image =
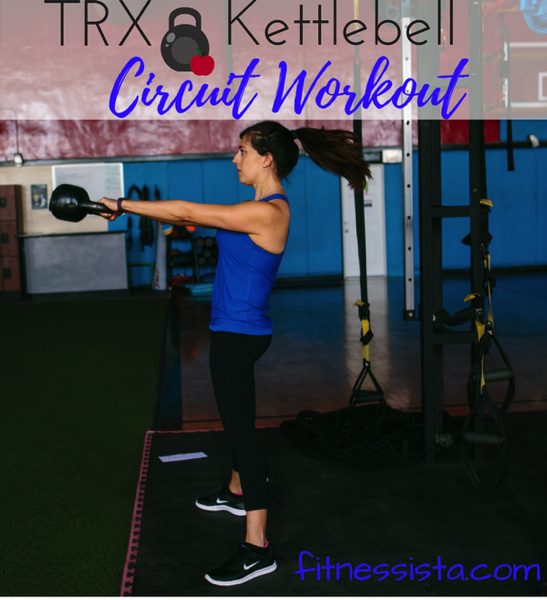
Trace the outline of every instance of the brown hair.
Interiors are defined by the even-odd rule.
[[[279,123],[272,121],[266,121],[250,126],[241,132],[240,138],[248,136],[253,147],[259,154],[264,155],[271,152],[274,162],[277,176],[281,179],[287,177],[297,164],[299,152],[295,139],[299,139],[304,150],[315,163],[324,169],[344,177],[353,189],[362,191],[366,184],[366,179],[371,177],[370,167],[363,157],[363,147],[356,140],[353,133],[347,130],[303,127],[295,130],[290,130]]]

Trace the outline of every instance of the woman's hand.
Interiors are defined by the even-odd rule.
[[[109,198],[104,197],[98,201],[112,211],[112,214],[108,213],[102,213],[99,215],[109,221],[113,221],[121,215],[121,212],[117,212],[117,201]]]

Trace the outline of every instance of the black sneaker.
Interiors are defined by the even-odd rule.
[[[202,510],[213,511],[226,511],[237,516],[245,516],[246,512],[243,499],[243,496],[237,496],[231,493],[227,487],[218,493],[208,497],[201,497],[196,500],[195,505]]]
[[[223,586],[235,586],[272,572],[277,569],[277,564],[273,558],[270,547],[264,549],[254,550],[250,544],[242,543],[235,555],[224,564],[205,575],[205,579],[214,585]]]

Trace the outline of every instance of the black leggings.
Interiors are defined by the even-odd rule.
[[[264,455],[256,437],[255,426],[255,397],[254,364],[265,352],[271,343],[272,335],[261,335],[257,336],[227,332],[211,332],[210,359],[210,370],[218,409],[232,449],[233,467],[240,475],[246,511],[267,508],[267,487],[268,469]]]

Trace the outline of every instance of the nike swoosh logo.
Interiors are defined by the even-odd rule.
[[[216,503],[219,504],[224,504],[229,502],[227,501],[223,501],[218,498],[217,497]]]
[[[248,570],[259,563],[259,561],[256,561],[256,562],[249,565],[244,564],[243,566],[244,570]]]

